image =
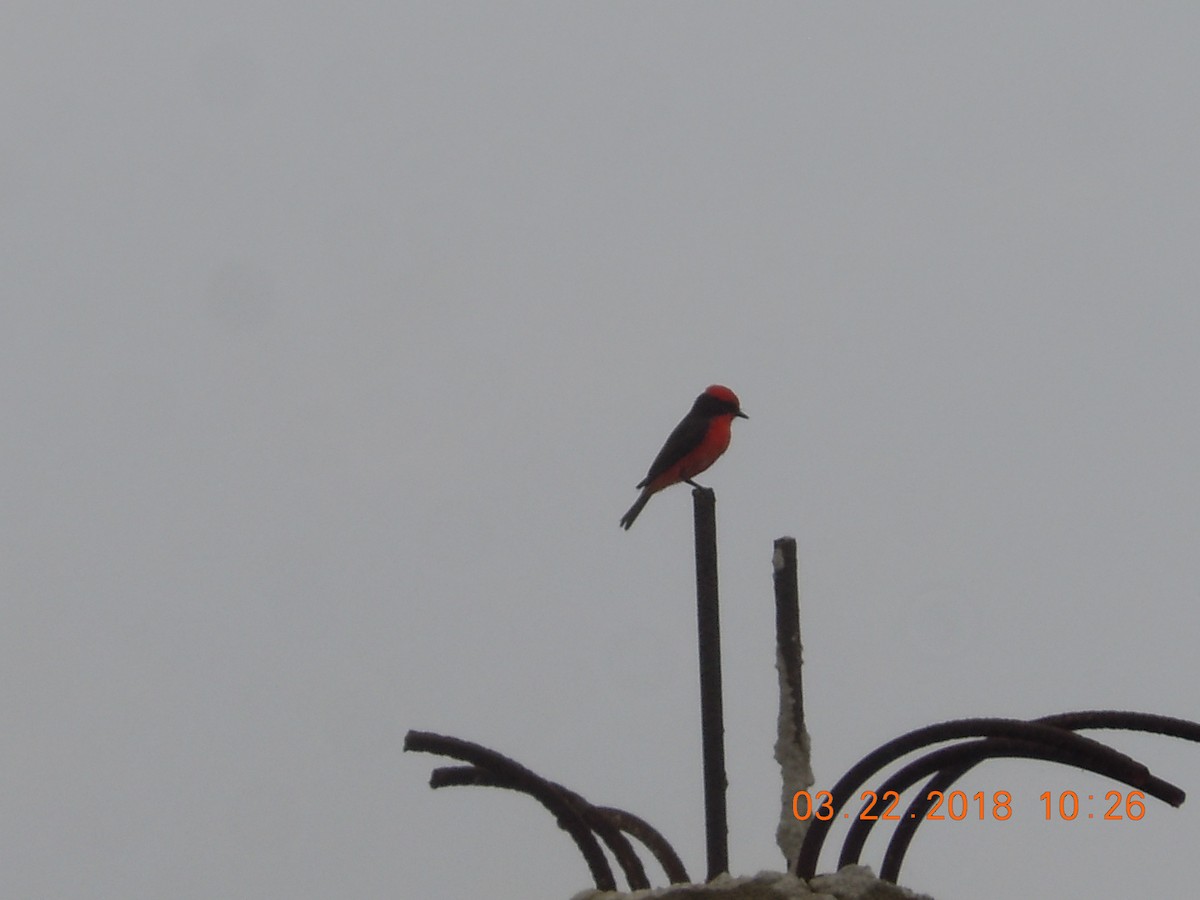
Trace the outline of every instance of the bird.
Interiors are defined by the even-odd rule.
[[[651,465],[645,478],[636,487],[642,491],[637,500],[620,520],[621,527],[628,530],[652,496],[667,487],[681,482],[700,488],[692,477],[706,471],[726,450],[730,442],[732,419],[749,417],[741,410],[738,396],[726,386],[713,384],[697,397],[691,409],[671,433]]]

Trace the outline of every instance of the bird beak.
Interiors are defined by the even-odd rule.
[[[735,417],[740,417],[745,419],[749,419],[749,416],[747,415],[739,409],[735,414]]]

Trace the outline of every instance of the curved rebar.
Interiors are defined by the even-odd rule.
[[[602,839],[612,852],[623,872],[631,890],[648,889],[650,886],[642,863],[614,820],[578,794],[556,783],[547,781],[549,785],[561,792],[578,811],[589,828]],[[469,785],[502,788],[532,795],[526,785],[506,774],[486,771],[474,766],[457,766],[434,769],[429,785],[434,789],[450,786],[465,786]]]
[[[672,847],[661,834],[646,821],[627,811],[611,807],[592,807],[595,811],[610,818],[617,827],[634,837],[648,849],[663,869],[671,884],[691,883],[691,879],[683,863]]]
[[[1128,711],[1090,710],[1056,714],[1039,718],[1035,721],[1070,730],[1093,729],[1112,729],[1131,730],[1164,735],[1200,743],[1200,723],[1168,716]],[[974,760],[958,766],[948,767],[934,775],[910,804],[895,829],[887,847],[880,870],[880,879],[896,883],[906,852],[930,807],[928,798],[931,792],[939,791],[944,795],[950,786],[969,771],[979,760]],[[1179,802],[1171,805],[1177,806],[1184,800],[1180,795]]]
[[[1050,715],[1034,720],[1069,730],[1104,729],[1130,730],[1163,735],[1200,743],[1200,723],[1180,718],[1132,711],[1110,710],[1085,710]]]
[[[411,730],[405,736],[403,750],[408,751],[427,752],[462,760],[489,772],[502,774],[510,777],[551,812],[560,826],[572,837],[588,865],[597,889],[603,891],[616,891],[616,884],[611,868],[583,814],[572,800],[554,785],[507,757],[474,743],[434,733]]]
[[[797,860],[794,874],[805,880],[813,878],[823,843],[837,815],[848,799],[864,782],[878,771],[903,755],[931,744],[964,738],[993,737],[1021,738],[1049,746],[1064,746],[1075,749],[1081,760],[1093,757],[1105,758],[1117,752],[1100,743],[1052,726],[1005,718],[968,718],[935,724],[911,731],[887,742],[869,753],[847,771],[830,791],[834,815],[827,819],[814,819],[811,823]],[[1149,770],[1130,759],[1133,764],[1141,767],[1141,780],[1149,779]]]
[[[901,794],[919,780],[935,772],[972,766],[986,759],[997,758],[1029,758],[1076,766],[1130,785],[1175,806],[1182,802],[1183,791],[1146,772],[1145,767],[1114,750],[1111,757],[1084,759],[1072,748],[1003,737],[991,737],[933,751],[905,766],[888,778],[879,789],[876,796],[882,797],[889,793]],[[876,821],[858,818],[851,824],[837,867],[857,862],[870,831]],[[929,791],[923,796],[929,801]]]

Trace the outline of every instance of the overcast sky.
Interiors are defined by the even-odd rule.
[[[590,883],[582,858],[539,806],[510,792],[426,787],[436,757],[400,753],[406,729],[436,730],[489,745],[598,802],[634,810],[668,835],[696,877],[704,875],[690,494],[681,486],[655,498],[628,534],[616,525],[664,437],[706,384],[729,384],[751,418],[736,422],[731,450],[703,479],[718,495],[732,869],[779,869],[771,541],[787,533],[799,539],[807,706],[819,789],[885,739],[946,718],[1118,707],[1200,719],[1200,411],[1200,9],[1195,4],[531,3],[136,3],[7,3],[0,13],[0,390],[3,396],[0,672],[0,865],[8,897],[112,898],[567,897]],[[1012,820],[927,825],[910,850],[903,882],[940,897],[1186,894],[1200,834],[1200,748],[1160,738],[1099,734],[1194,795],[1179,811],[1152,801],[1142,822],[1043,821],[1039,793],[1121,787],[1071,769],[1023,761],[978,768],[963,787],[1014,794]],[[835,829],[822,869],[832,869],[843,832]]]

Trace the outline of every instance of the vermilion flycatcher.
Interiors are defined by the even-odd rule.
[[[636,487],[643,490],[637,500],[619,521],[625,530],[631,526],[652,495],[671,485],[682,482],[699,487],[691,478],[707,470],[726,450],[730,442],[732,421],[734,417],[749,418],[741,411],[738,398],[729,388],[719,385],[710,385],[696,400],[691,409],[671,433],[650,467],[647,475]]]

